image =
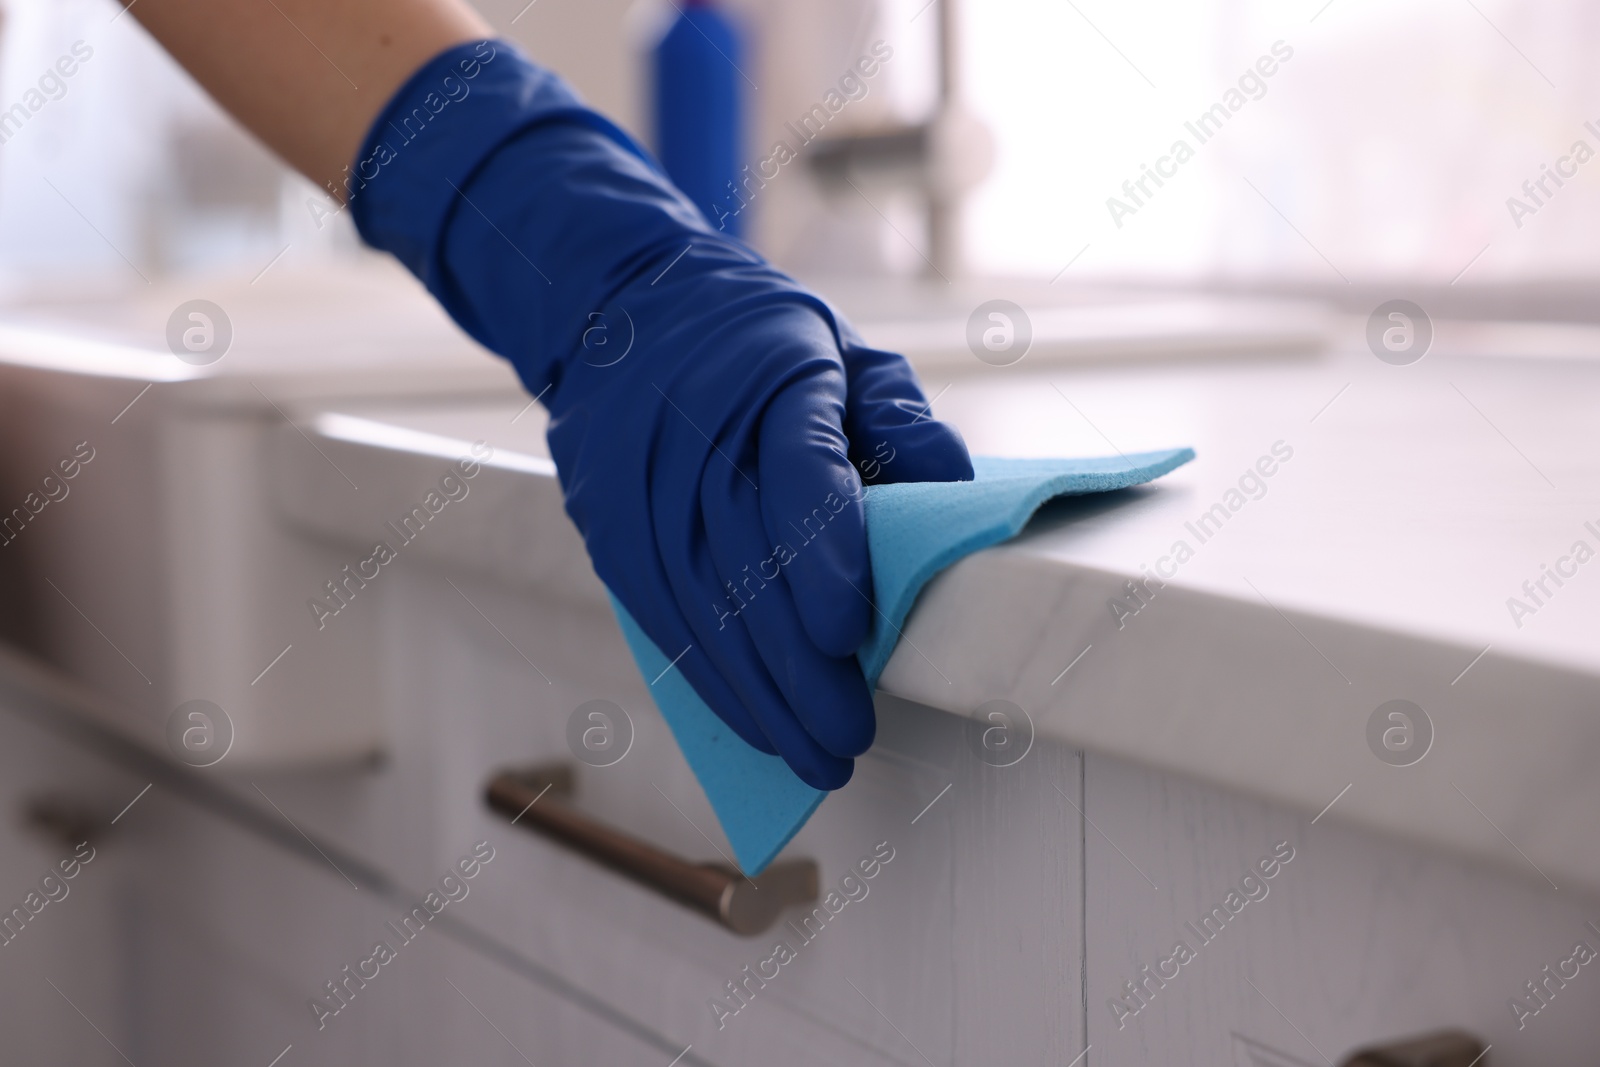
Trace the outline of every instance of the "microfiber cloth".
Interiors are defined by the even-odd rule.
[[[926,582],[966,555],[1017,536],[1040,506],[1056,497],[1112,491],[1152,481],[1194,458],[1193,450],[1186,448],[1112,457],[1069,459],[974,458],[975,478],[969,482],[907,483],[865,487],[863,500],[876,606],[874,625],[858,655],[867,683],[874,688],[899,639],[901,626]],[[803,826],[827,794],[803,783],[780,758],[754,750],[722,723],[614,598],[615,613],[644,679],[660,679],[651,687],[654,698],[718,817],[743,872],[758,875]]]

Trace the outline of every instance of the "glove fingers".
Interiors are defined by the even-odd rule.
[[[743,621],[733,619],[719,632],[705,635],[707,656],[747,714],[754,719],[775,751],[807,785],[824,790],[838,789],[848,782],[853,771],[853,761],[830,754],[803,726],[768,672]]]
[[[762,416],[757,447],[760,478],[759,508],[771,544],[759,559],[771,556],[782,572],[808,642],[830,657],[852,656],[866,638],[871,621],[871,576],[859,477],[852,463],[842,425],[845,404],[844,378],[834,366],[824,364],[783,388],[768,404]]]
[[[757,492],[731,471],[717,486],[713,467],[702,487],[712,557],[725,581],[733,584],[739,614],[766,668],[802,727],[828,752],[838,757],[853,757],[869,749],[876,728],[872,699],[854,656],[832,657],[815,646],[804,630],[788,580],[777,563],[760,527],[739,520],[757,509]]]
[[[605,467],[607,478],[563,476],[569,514],[585,532],[586,547],[602,580],[633,616],[643,631],[682,674],[709,708],[746,743],[769,756],[779,753],[753,715],[746,700],[730,686],[718,661],[709,654],[700,631],[690,623],[690,612],[701,612],[713,631],[717,629],[717,579],[708,559],[705,565],[704,595],[686,602],[671,577],[680,570],[666,561],[684,559],[691,548],[703,553],[703,542],[688,541],[669,548],[657,532],[665,526],[680,528],[700,522],[698,503],[691,499],[686,507],[662,507],[660,502],[682,502],[686,494],[663,482],[660,471],[652,469],[649,452],[641,452]],[[598,521],[615,500],[638,501],[637,521],[625,523]],[[661,448],[674,448],[687,460],[702,452],[697,462],[704,467],[704,439],[697,436],[691,441],[667,441]],[[681,435],[695,432],[679,423],[683,416],[669,410],[656,413]],[[602,450],[614,443],[614,436],[596,438]],[[664,432],[659,425],[639,427],[652,436]]]
[[[604,576],[613,592],[628,608],[646,634],[685,677],[714,713],[748,744],[769,755],[777,755],[776,750],[750,712],[717,670],[672,596],[641,595],[620,575]],[[631,535],[626,545],[615,545],[608,551],[604,534],[597,533],[590,538],[590,552],[597,559],[628,558],[619,551],[637,556],[637,540]],[[671,593],[664,566],[658,564],[654,577],[660,588]],[[653,686],[656,680],[646,680]]]
[[[743,622],[734,612],[739,602],[728,597],[707,550],[707,532],[698,497],[686,501],[670,495],[662,499],[656,512],[656,539],[665,558],[684,561],[684,566],[666,570],[672,593],[688,621],[697,649],[709,662],[721,686],[700,690],[699,671],[687,675],[713,710],[729,724],[729,697],[757,724],[774,749],[805,783],[819,789],[838,789],[850,779],[854,762],[831,755],[806,731],[769,674]],[[741,517],[724,514],[720,521],[741,523],[759,529],[760,516],[752,506]],[[712,451],[701,479],[721,477],[708,473],[727,463],[724,456]],[[729,465],[725,476],[741,479],[745,476]],[[741,458],[740,469],[753,469],[753,465]]]
[[[743,703],[720,675],[710,657],[697,647],[690,647],[689,651],[673,668],[682,670],[686,679],[717,716],[744,741],[752,747],[768,755],[779,755],[777,749]]]
[[[844,426],[851,445],[850,456],[869,485],[924,481],[965,481],[974,478],[971,460],[961,435],[953,427],[932,417],[930,406],[907,363],[899,355],[848,343],[843,351],[849,391]]]

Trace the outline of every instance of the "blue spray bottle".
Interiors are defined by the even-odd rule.
[[[744,232],[742,211],[747,194],[738,186],[744,116],[743,42],[736,25],[709,0],[684,0],[678,15],[654,51],[654,116],[657,154],[668,175],[706,215],[713,225],[738,237]]]

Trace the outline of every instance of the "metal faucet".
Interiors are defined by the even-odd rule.
[[[932,0],[937,10],[936,43],[937,95],[933,114],[923,122],[892,126],[878,130],[820,138],[808,145],[806,159],[811,172],[826,184],[846,185],[852,172],[916,188],[923,197],[928,248],[925,256],[929,269],[927,274],[948,281],[961,270],[960,213],[962,197],[988,175],[993,163],[993,138],[986,126],[964,109],[960,101],[956,0]]]

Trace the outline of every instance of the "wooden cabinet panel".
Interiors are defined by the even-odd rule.
[[[107,834],[94,833],[87,847],[80,847],[77,834],[52,836],[29,824],[29,806],[44,799],[61,814],[84,813],[103,827],[140,794],[145,783],[77,748],[58,735],[12,713],[0,707],[0,919],[6,920],[0,938],[0,1057],[7,1062],[68,1067],[111,1067],[136,1048],[137,1022],[124,994],[133,961],[124,893],[127,876],[140,860],[124,831],[148,819],[147,795]]]
[[[125,909],[134,937],[131,1011],[139,1021],[138,1062],[205,1065],[224,1062],[268,1063],[291,1046],[281,1063],[341,1067],[463,1062],[486,1065],[615,1063],[661,1066],[662,1049],[572,1004],[556,991],[465,944],[442,927],[445,921],[476,927],[486,917],[477,888],[498,873],[499,854],[466,883],[466,896],[443,907],[437,918],[405,924],[409,901],[423,902],[429,883],[397,896],[351,886],[332,859],[325,865],[292,856],[185,802],[158,799],[141,845],[145,854]],[[373,952],[381,941],[393,954]]]
[[[824,924],[803,927],[801,910],[762,937],[743,939],[508,822],[483,808],[480,790],[491,772],[503,765],[574,759],[567,740],[567,717],[589,699],[610,699],[628,711],[635,737],[626,757],[611,767],[578,766],[577,803],[620,828],[686,857],[714,861],[725,848],[714,817],[666,730],[609,617],[535,603],[511,590],[419,568],[395,574],[370,604],[386,617],[391,751],[384,765],[358,774],[270,776],[259,779],[288,816],[415,884],[427,880],[463,841],[490,840],[499,857],[473,889],[485,932],[671,1041],[716,1064],[965,1063],[1010,1055],[1072,1058],[1082,1048],[1080,818],[1065,798],[1078,796],[1078,755],[1041,742],[1016,767],[992,768],[978,760],[964,719],[885,698],[880,705],[880,744],[861,761],[851,786],[827,800],[787,853],[817,860],[823,887],[857,894]],[[873,879],[841,883],[860,861],[892,853]],[[780,938],[795,956],[771,977],[774,957]]]
[[[1592,1063],[1600,1037],[1600,978],[1586,967],[1520,1029],[1507,1003],[1582,940],[1600,949],[1600,937],[1586,923],[1600,918],[1597,902],[1553,889],[1531,867],[1521,876],[1262,803],[1171,775],[1092,755],[1086,765],[1086,813],[1094,825],[1087,842],[1089,881],[1087,900],[1090,1061],[1098,1065],[1177,1063],[1272,1065],[1337,1063],[1357,1046],[1443,1027],[1461,1027],[1491,1043],[1495,1067],[1574,1067]],[[1260,877],[1259,863],[1277,850],[1294,850],[1270,880]],[[1169,963],[1180,940],[1194,957]]]

